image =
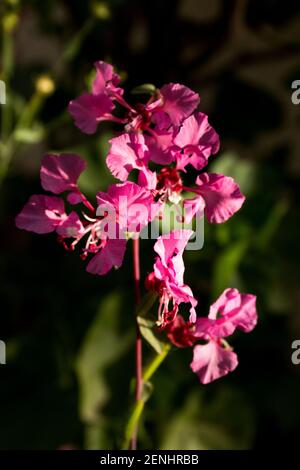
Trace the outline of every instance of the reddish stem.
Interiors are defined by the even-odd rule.
[[[138,323],[136,322],[136,344],[135,349],[136,371],[136,383],[135,398],[136,402],[141,399],[142,387],[142,339]],[[133,266],[134,280],[135,302],[136,307],[139,303],[141,298],[140,287],[140,273],[139,250],[139,237],[133,239]],[[138,429],[137,426],[131,439],[130,448],[132,450],[136,450],[137,444],[137,435]]]
[[[134,108],[130,106],[123,97],[121,97],[118,93],[114,92],[111,91],[111,93],[117,102],[122,106],[127,109],[131,112],[136,112]]]
[[[81,191],[78,186],[77,186],[75,190],[80,196],[83,204],[93,213],[95,212],[95,208],[92,205],[88,200],[86,197]]]

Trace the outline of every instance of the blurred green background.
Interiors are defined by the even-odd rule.
[[[298,445],[300,430],[300,367],[291,363],[291,341],[300,339],[299,250],[300,107],[291,103],[291,83],[300,77],[300,14],[296,2],[231,0],[113,0],[104,2],[47,0],[0,0],[1,34],[0,78],[7,84],[7,104],[1,107],[1,132],[0,161],[1,179],[0,338],[7,342],[7,365],[0,365],[0,449],[119,448],[132,400],[134,365],[134,341],[131,254],[128,249],[124,267],[101,279],[85,273],[85,265],[76,254],[68,254],[56,243],[54,235],[40,236],[16,230],[13,219],[31,194],[40,193],[39,166],[42,155],[49,150],[78,152],[88,160],[88,170],[79,183],[90,197],[113,181],[105,165],[108,139],[116,128],[104,122],[96,136],[89,137],[77,131],[66,111],[67,103],[86,88],[94,60],[110,61],[122,75],[128,97],[132,88],[148,81],[158,86],[171,81],[183,83],[201,93],[201,111],[208,113],[211,122],[221,136],[221,153],[210,162],[209,170],[231,175],[239,182],[247,200],[241,211],[224,225],[206,225],[204,250],[186,253],[186,281],[201,300],[199,310],[205,315],[209,305],[227,286],[258,295],[259,325],[250,335],[235,335],[231,342],[239,356],[240,364],[237,370],[225,378],[203,387],[188,367],[192,353],[191,349],[172,351],[153,379],[153,392],[147,404],[140,431],[140,448],[185,449],[240,449]],[[142,275],[150,271],[153,260],[152,242],[144,242],[142,253]],[[37,79],[46,74],[54,82],[45,91]],[[153,352],[145,345],[145,361]]]

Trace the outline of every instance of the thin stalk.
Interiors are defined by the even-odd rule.
[[[136,340],[135,351],[136,373],[136,381],[135,400],[137,405],[141,401],[142,387],[142,339],[140,329],[136,319]],[[139,304],[141,299],[140,286],[140,272],[139,249],[139,238],[137,237],[133,239],[133,267],[134,281],[135,303],[136,309]],[[137,420],[135,425],[131,431],[132,433],[130,438],[130,442],[129,446],[131,450],[135,450],[137,446],[138,420]]]
[[[125,431],[125,435],[123,449],[127,449],[131,441],[133,433],[136,430],[141,416],[145,405],[145,400],[141,398],[137,401],[136,401],[131,414],[127,423]],[[142,376],[142,381],[145,382],[150,380],[161,364],[167,356],[171,348],[171,344],[165,344],[165,345],[161,353],[155,356],[154,358],[146,368]]]
[[[1,140],[4,142],[8,137],[11,129],[12,123],[11,103],[9,98],[10,80],[13,70],[14,65],[13,50],[13,34],[11,30],[4,27],[3,24],[2,39],[2,78],[5,84],[6,88],[6,105],[1,106],[2,110]]]

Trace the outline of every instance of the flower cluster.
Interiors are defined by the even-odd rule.
[[[123,131],[109,141],[110,147],[106,160],[107,166],[119,183],[111,185],[106,192],[97,192],[96,204],[92,204],[80,190],[78,180],[85,167],[85,161],[76,154],[47,154],[42,160],[40,176],[43,189],[55,195],[33,195],[16,218],[16,224],[19,228],[42,234],[56,231],[58,241],[68,250],[74,250],[77,245],[81,245],[81,258],[88,258],[87,271],[102,276],[112,268],[122,265],[128,238],[137,236],[146,225],[156,218],[163,217],[165,205],[170,202],[183,207],[184,221],[190,223],[196,215],[204,213],[209,223],[223,223],[241,208],[245,198],[235,181],[229,177],[204,171],[210,157],[219,151],[219,137],[209,123],[206,114],[196,111],[200,101],[199,95],[184,85],[171,83],[153,91],[148,102],[131,105],[124,99],[124,91],[120,86],[120,78],[111,65],[99,61],[95,63],[95,78],[89,91],[69,103],[69,111],[77,127],[86,134],[95,133],[100,122],[108,119],[123,126]],[[197,302],[190,288],[183,281],[184,270],[183,253],[187,243],[192,234],[192,230],[174,230],[159,237],[154,246],[156,257],[153,270],[146,279],[146,287],[156,292],[159,298],[159,305],[157,325],[177,347],[192,346],[197,341],[203,342],[194,347],[194,358],[191,364],[192,370],[197,373],[201,382],[206,383],[226,374],[237,366],[237,356],[224,340],[238,328],[248,333],[256,324],[255,295],[240,294],[236,289],[227,289],[211,308],[208,318],[197,317],[196,310]],[[178,313],[181,302],[190,304],[190,314],[188,322]],[[193,185],[186,186],[183,180],[191,168],[196,176]],[[66,192],[66,202],[60,196]],[[80,210],[71,210],[74,205]],[[136,174],[136,182],[131,181]],[[71,209],[67,214],[66,206]]]

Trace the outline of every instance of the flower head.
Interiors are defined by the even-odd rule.
[[[163,327],[176,317],[178,310],[178,306],[182,303],[191,303],[190,314],[190,320],[195,322],[195,307],[197,303],[189,286],[185,285],[183,279],[184,271],[183,252],[193,232],[190,230],[175,230],[167,234],[159,237],[154,246],[154,251],[159,255],[154,264],[154,271],[148,278],[148,286],[157,291],[160,297],[160,302],[158,316],[158,325]]]
[[[79,215],[74,211],[66,213],[64,200],[58,196],[32,195],[16,219],[16,227],[41,234],[57,231],[58,239],[66,249],[72,250],[86,238],[85,243],[81,250],[81,256],[84,260],[90,255],[94,255],[87,267],[88,272],[100,275],[106,274],[111,268],[121,266],[126,248],[127,235],[131,233],[138,233],[155,215],[156,204],[150,191],[132,182],[111,185],[106,193],[100,191],[97,195],[97,211],[80,190],[77,183],[78,178],[85,167],[85,161],[77,155],[69,154],[59,155],[46,155],[42,160],[40,176],[43,188],[56,194],[68,192],[67,201],[72,204],[82,203],[89,211],[89,215],[82,211]]]
[[[185,321],[181,315],[177,315],[172,322],[165,326],[165,331],[169,340],[177,347],[189,347],[194,346],[193,355],[193,359],[190,365],[191,369],[196,373],[201,383],[206,384],[226,375],[237,367],[238,363],[237,356],[224,338],[233,334],[236,328],[248,333],[254,328],[257,322],[256,301],[256,297],[251,294],[240,294],[237,289],[226,289],[214,304],[210,308],[208,318],[202,317],[198,317],[195,323],[189,321]],[[205,344],[194,344],[200,341]]]
[[[200,381],[205,384],[225,375],[236,368],[238,364],[237,356],[232,350],[223,338],[233,334],[236,328],[237,328],[247,333],[253,330],[257,322],[256,301],[256,297],[251,294],[240,294],[237,289],[226,289],[217,300],[210,308],[208,318],[198,318],[195,325],[194,336],[196,338],[208,341],[206,345],[197,345],[194,349],[194,356],[191,365],[192,370],[198,375]]]
[[[115,73],[112,66],[102,61],[95,62],[96,76],[93,82],[91,92],[86,92],[69,103],[68,109],[75,122],[75,125],[83,132],[87,134],[93,134],[96,132],[99,122],[106,120],[114,120],[114,119],[111,113],[115,107],[114,100],[122,100],[123,89],[118,87],[121,78]]]
[[[219,136],[208,121],[208,117],[197,110],[200,100],[199,94],[182,84],[170,83],[159,88],[151,87],[150,97],[146,103],[129,104],[124,97],[124,91],[120,86],[120,77],[111,65],[99,60],[95,64],[95,77],[89,90],[70,102],[68,109],[77,127],[86,134],[95,134],[101,121],[108,120],[123,125],[123,130],[109,140],[110,147],[106,160],[107,168],[121,183],[113,184],[105,191],[100,191],[95,195],[96,205],[90,202],[80,189],[77,181],[87,165],[77,154],[48,154],[43,157],[40,174],[42,188],[55,195],[32,195],[16,219],[16,227],[41,234],[56,232],[58,240],[67,250],[72,251],[79,245],[82,259],[88,259],[87,270],[91,274],[102,275],[122,265],[128,238],[138,236],[142,229],[157,216],[162,220],[168,202],[174,203],[176,210],[183,206],[182,222],[189,223],[196,217],[205,214],[209,223],[221,223],[226,221],[240,209],[245,199],[237,183],[229,176],[205,172],[210,157],[218,152],[220,147]],[[208,317],[197,317],[195,308],[198,303],[190,287],[184,283],[184,267],[183,254],[193,230],[174,230],[159,237],[154,245],[155,259],[153,270],[146,279],[146,288],[158,294],[159,302],[157,326],[176,347],[194,347],[193,358],[190,366],[202,383],[208,383],[227,374],[236,368],[238,363],[237,356],[225,339],[238,329],[249,333],[257,323],[256,297],[250,294],[240,294],[237,289],[226,289],[216,302],[211,306]],[[190,315],[188,321],[179,313],[183,303],[190,306]],[[69,210],[70,205],[76,206],[76,210]],[[190,183],[188,187],[185,182],[186,176]],[[66,193],[67,205],[62,197]]]

